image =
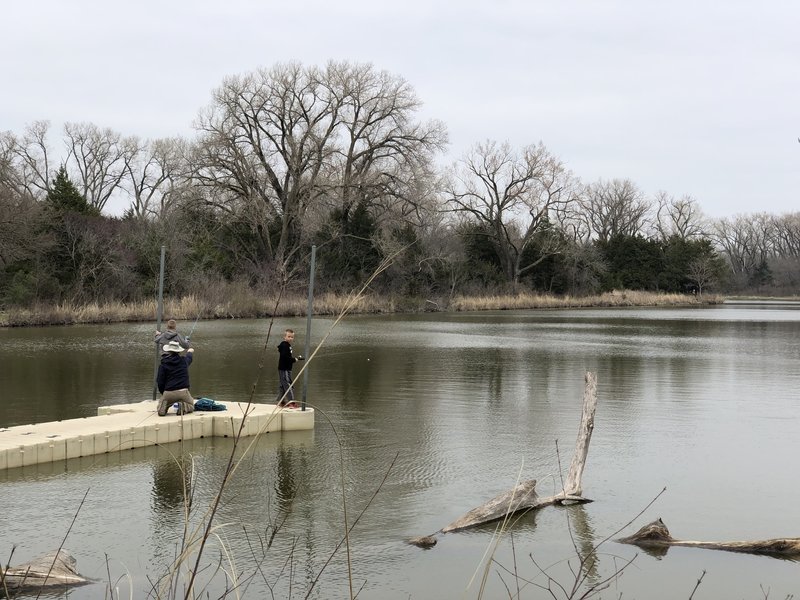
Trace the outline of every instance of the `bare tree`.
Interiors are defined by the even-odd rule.
[[[67,123],[64,127],[65,141],[67,148],[67,163],[70,167],[72,179],[89,204],[99,211],[103,209],[112,195],[119,187],[130,163],[141,149],[137,138],[123,138],[121,134],[108,128],[102,128],[90,123]]]
[[[287,277],[302,235],[302,220],[330,153],[329,142],[337,125],[341,99],[331,97],[316,68],[304,69],[299,63],[290,63],[238,77],[229,77],[215,93],[212,105],[199,116],[196,126],[200,132],[199,165],[196,175],[203,184],[218,188],[222,193],[215,196],[219,206],[233,211],[233,204],[260,205],[267,221],[256,225],[263,251],[281,277]],[[269,227],[278,231],[274,239],[268,234]]]
[[[38,203],[27,193],[19,194],[0,180],[0,269],[16,261],[34,257],[48,246],[49,237],[42,229],[39,217],[42,211],[42,205]]]
[[[20,197],[25,191],[24,183],[21,172],[17,164],[17,159],[15,151],[17,142],[15,136],[10,132],[2,132],[0,135],[0,186],[3,196],[7,196],[13,194]]]
[[[675,198],[662,191],[656,195],[656,201],[657,207],[656,211],[655,226],[660,240],[666,240],[674,236],[684,240],[694,239],[704,236],[707,226],[701,210],[696,200],[690,196],[685,195],[679,198]]]
[[[177,196],[180,179],[184,177],[188,170],[185,159],[186,151],[186,143],[178,138],[167,138],[141,142],[136,138],[130,138],[130,145],[140,148],[125,165],[125,177],[124,184],[128,189],[132,198],[130,210],[134,217],[161,216],[168,206]]]
[[[600,251],[595,245],[588,242],[574,241],[570,240],[563,252],[563,275],[569,287],[569,294],[586,294],[596,291],[600,285],[602,276],[608,271],[608,267],[604,260]]]
[[[771,260],[769,264],[769,268],[772,275],[772,280],[776,288],[782,289],[788,294],[796,295],[798,290],[800,290],[800,257],[788,257],[777,257]]]
[[[642,233],[646,225],[651,206],[639,188],[629,179],[614,179],[608,182],[601,180],[588,186],[581,196],[581,214],[592,237],[598,241],[605,242],[615,235],[634,235]]]
[[[745,276],[751,276],[759,266],[766,263],[773,253],[773,228],[771,222],[771,216],[765,213],[759,213],[750,215],[740,215],[730,218],[717,219],[712,225],[712,234],[715,241],[729,260],[731,268],[734,274]]]
[[[800,212],[794,212],[781,215],[773,218],[773,232],[774,250],[776,257],[784,258],[791,257],[800,257]]]
[[[240,77],[228,78],[216,92],[211,106],[199,116],[197,127],[201,133],[196,176],[203,185],[214,187],[213,200],[223,209],[235,214],[238,203],[246,206],[262,220],[253,225],[261,241],[263,253],[282,278],[290,276],[300,248],[309,234],[308,223],[323,224],[328,212],[336,208],[339,220],[347,222],[355,205],[371,208],[374,215],[411,213],[418,208],[420,181],[431,173],[432,154],[441,149],[447,138],[440,122],[418,123],[414,117],[421,103],[404,79],[374,70],[371,65],[330,62],[325,68],[305,67],[297,63],[283,64]]]
[[[47,194],[50,188],[51,154],[47,141],[47,136],[50,125],[48,121],[36,121],[26,126],[24,134],[20,137],[8,132],[0,134],[0,161],[12,168],[4,168],[0,174],[2,182],[19,194],[26,194],[32,198],[41,199]]]
[[[114,287],[108,285],[120,267],[113,245],[112,238],[103,230],[105,223],[101,218],[69,213],[64,218],[64,234],[61,247],[69,261],[71,269],[75,274],[71,292],[73,302],[99,301],[104,293]]]
[[[438,290],[445,305],[435,307],[446,309],[460,287],[469,280],[469,266],[467,262],[463,244],[459,241],[458,230],[458,220],[454,218],[454,214],[443,211],[434,211],[418,230],[418,240],[425,250],[424,254],[418,258],[416,272],[427,274],[432,281],[441,280],[447,288]]]
[[[432,156],[446,146],[447,136],[445,126],[439,121],[420,123],[415,120],[415,115],[422,105],[412,87],[402,78],[383,71],[377,73],[371,64],[329,63],[324,76],[332,96],[341,99],[339,116],[341,134],[332,152],[333,182],[337,190],[339,215],[345,221],[357,203],[369,206],[381,205],[395,215],[415,212],[419,179],[430,179]]]
[[[551,213],[572,201],[575,196],[574,181],[571,175],[556,158],[551,155],[543,145],[527,146],[517,153],[508,143],[498,144],[492,140],[477,145],[455,166],[451,181],[446,192],[446,198],[453,210],[465,214],[480,226],[495,248],[507,281],[517,286],[522,275],[531,270],[545,258],[561,251],[559,236],[543,236],[538,259],[528,263],[523,263],[524,252],[549,225]]]
[[[592,232],[589,226],[589,221],[584,216],[582,208],[585,202],[583,197],[586,193],[588,187],[582,186],[576,179],[575,186],[575,201],[561,206],[557,206],[552,212],[552,217],[553,221],[566,239],[577,244],[589,244],[592,238]]]
[[[776,285],[796,293],[800,280],[800,212],[795,212],[773,217],[773,248],[774,256],[769,265]]]
[[[718,282],[720,270],[719,265],[719,259],[707,254],[705,254],[691,261],[688,266],[688,278],[697,285],[698,294],[702,295],[704,288],[714,285]]]

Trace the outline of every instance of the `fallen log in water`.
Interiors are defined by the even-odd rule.
[[[597,383],[595,373],[587,372],[585,376],[585,386],[582,416],[574,454],[562,493],[542,498],[535,491],[536,480],[528,480],[482,504],[433,534],[409,539],[408,543],[421,547],[433,547],[437,542],[436,536],[441,533],[446,533],[461,530],[499,519],[523,511],[535,510],[549,505],[558,504],[587,503],[592,501],[582,497],[581,481],[594,424],[594,417],[597,401]]]
[[[665,549],[672,546],[692,547],[763,555],[800,560],[800,538],[779,538],[763,540],[747,541],[710,542],[679,540],[672,538],[668,529],[660,518],[644,526],[631,536],[618,539],[617,542],[636,545],[645,549]]]
[[[499,519],[510,513],[516,512],[535,505],[538,500],[538,496],[535,490],[536,480],[530,480],[520,484],[511,490],[499,495],[467,513],[455,521],[441,529],[442,534],[465,529],[475,525]]]
[[[8,568],[4,571],[0,567],[0,592],[27,590],[36,590],[55,586],[80,585],[92,582],[77,572],[77,561],[70,553],[62,549],[57,552],[48,554],[37,558],[27,563]]]

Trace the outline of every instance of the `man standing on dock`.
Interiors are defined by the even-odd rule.
[[[186,414],[194,411],[194,401],[189,392],[190,385],[188,367],[192,363],[194,349],[189,347],[185,356],[181,355],[183,348],[177,340],[173,340],[162,346],[162,357],[157,376],[157,387],[162,396],[157,411],[159,416],[165,416],[170,406],[175,402],[179,402],[178,414]]]

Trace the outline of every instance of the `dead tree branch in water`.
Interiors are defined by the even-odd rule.
[[[536,480],[530,480],[520,483],[512,489],[495,497],[457,519],[431,535],[418,537],[408,540],[411,544],[426,548],[434,546],[437,542],[436,536],[441,533],[445,533],[462,530],[505,517],[518,512],[535,510],[555,504],[587,503],[592,501],[582,496],[581,481],[593,429],[597,398],[597,381],[595,372],[586,372],[585,377],[585,385],[581,423],[569,472],[561,493],[547,497],[539,497],[535,490]]]
[[[668,529],[660,518],[644,526],[631,536],[618,539],[617,542],[636,545],[646,550],[664,553],[672,546],[692,547],[763,555],[794,560],[800,560],[800,538],[779,538],[751,541],[725,541],[721,542],[713,541],[708,542],[680,540],[672,538]]]

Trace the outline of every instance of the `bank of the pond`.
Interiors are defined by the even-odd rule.
[[[714,295],[701,296],[637,291],[614,291],[601,294],[585,296],[562,296],[527,293],[512,295],[458,296],[451,299],[437,299],[366,295],[353,302],[351,296],[326,293],[314,298],[314,315],[339,315],[350,305],[349,312],[365,314],[492,310],[549,309],[591,307],[712,305],[721,303],[724,298]],[[39,305],[28,308],[10,308],[0,313],[0,327],[38,326],[152,321],[157,311],[156,301],[152,300],[132,303],[113,302],[107,303],[74,304],[66,303],[54,306]],[[239,294],[231,296],[222,302],[210,302],[194,294],[176,299],[167,298],[164,302],[164,317],[180,320],[285,317],[306,315],[307,297],[299,295],[281,298]]]

